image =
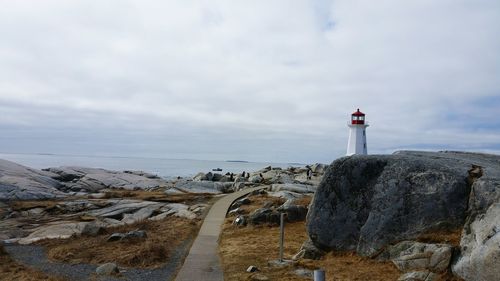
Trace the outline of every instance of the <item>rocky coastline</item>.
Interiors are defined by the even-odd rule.
[[[0,159],[0,238],[5,245],[22,245],[34,247],[49,239],[60,241],[105,234],[104,238],[113,241],[135,241],[148,233],[126,227],[142,223],[153,224],[158,221],[163,224],[177,219],[199,224],[213,201],[219,196],[250,187],[264,186],[264,189],[234,202],[227,214],[230,230],[250,233],[263,225],[277,227],[281,213],[286,213],[286,222],[306,224],[307,238],[292,259],[293,264],[312,263],[330,253],[354,254],[361,258],[391,264],[400,271],[399,281],[417,280],[434,281],[444,280],[489,281],[498,280],[500,261],[500,156],[480,153],[399,151],[391,155],[358,155],[339,158],[329,165],[317,164],[305,167],[276,168],[267,167],[255,172],[235,174],[224,174],[213,171],[198,174],[191,178],[166,180],[151,174],[138,171],[125,171],[121,172],[81,167],[62,167],[36,170]],[[301,273],[310,272],[308,268],[298,268]],[[126,230],[112,233],[121,227]],[[124,272],[133,270],[119,267]]]
[[[293,199],[312,195],[322,176],[325,165],[317,164],[307,167],[291,167],[286,169],[269,167],[253,172],[243,172],[239,174],[224,174],[214,171],[198,174],[192,178],[180,178],[169,180],[141,171],[114,171],[83,167],[61,167],[38,170],[0,159],[0,239],[13,257],[22,257],[16,250],[23,249],[35,250],[47,240],[61,241],[77,239],[81,237],[91,238],[109,232],[108,241],[127,241],[148,234],[143,230],[118,233],[112,233],[114,229],[156,222],[167,223],[177,218],[199,225],[214,198],[224,194],[259,185],[268,185],[270,197]],[[40,269],[50,273],[57,272],[67,278],[85,278],[82,276],[74,276],[72,272],[58,272],[63,266],[56,270],[50,270],[44,262]],[[83,264],[87,275],[89,269],[96,269]],[[130,275],[134,270],[121,268]],[[186,246],[180,246],[184,252],[181,256],[186,253]],[[24,248],[15,245],[24,245],[32,248]],[[304,210],[301,219],[306,219]],[[135,279],[127,275],[129,280]]]

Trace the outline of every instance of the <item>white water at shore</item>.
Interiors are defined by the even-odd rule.
[[[192,176],[199,172],[208,172],[219,167],[223,170],[220,173],[232,172],[237,173],[244,171],[252,172],[267,166],[279,167],[286,168],[293,165],[289,163],[270,163],[248,162],[224,161],[180,159],[129,157],[92,156],[78,155],[40,154],[22,154],[0,153],[0,158],[33,168],[40,169],[51,167],[68,166],[80,166],[98,168],[121,171],[126,170],[140,170],[156,174],[162,177],[169,178],[180,176],[185,177]],[[299,164],[292,164],[295,166],[302,166]]]

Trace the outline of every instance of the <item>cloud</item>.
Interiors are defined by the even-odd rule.
[[[2,112],[0,146],[11,152],[70,152],[77,141],[82,152],[127,155],[161,155],[177,157],[224,159],[244,159],[260,161],[329,162],[345,153],[348,115],[359,107],[365,112],[370,123],[368,137],[369,153],[387,153],[400,148],[457,149],[498,152],[500,122],[490,116],[500,113],[500,52],[500,4],[493,1],[376,1],[305,1],[35,1],[3,1],[0,13],[0,108]]]

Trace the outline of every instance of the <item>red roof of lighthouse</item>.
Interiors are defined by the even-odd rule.
[[[360,111],[358,107],[357,111],[352,114],[354,116],[364,116],[365,114]]]

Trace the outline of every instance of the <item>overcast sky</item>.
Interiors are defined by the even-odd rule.
[[[176,1],[8,0],[0,0],[0,152],[21,153],[50,153],[137,156],[223,160],[232,159],[279,162],[330,162],[346,153],[349,115],[358,108],[365,112],[370,126],[367,130],[369,154],[390,153],[398,149],[459,150],[500,153],[500,0],[405,0],[264,1]]]

